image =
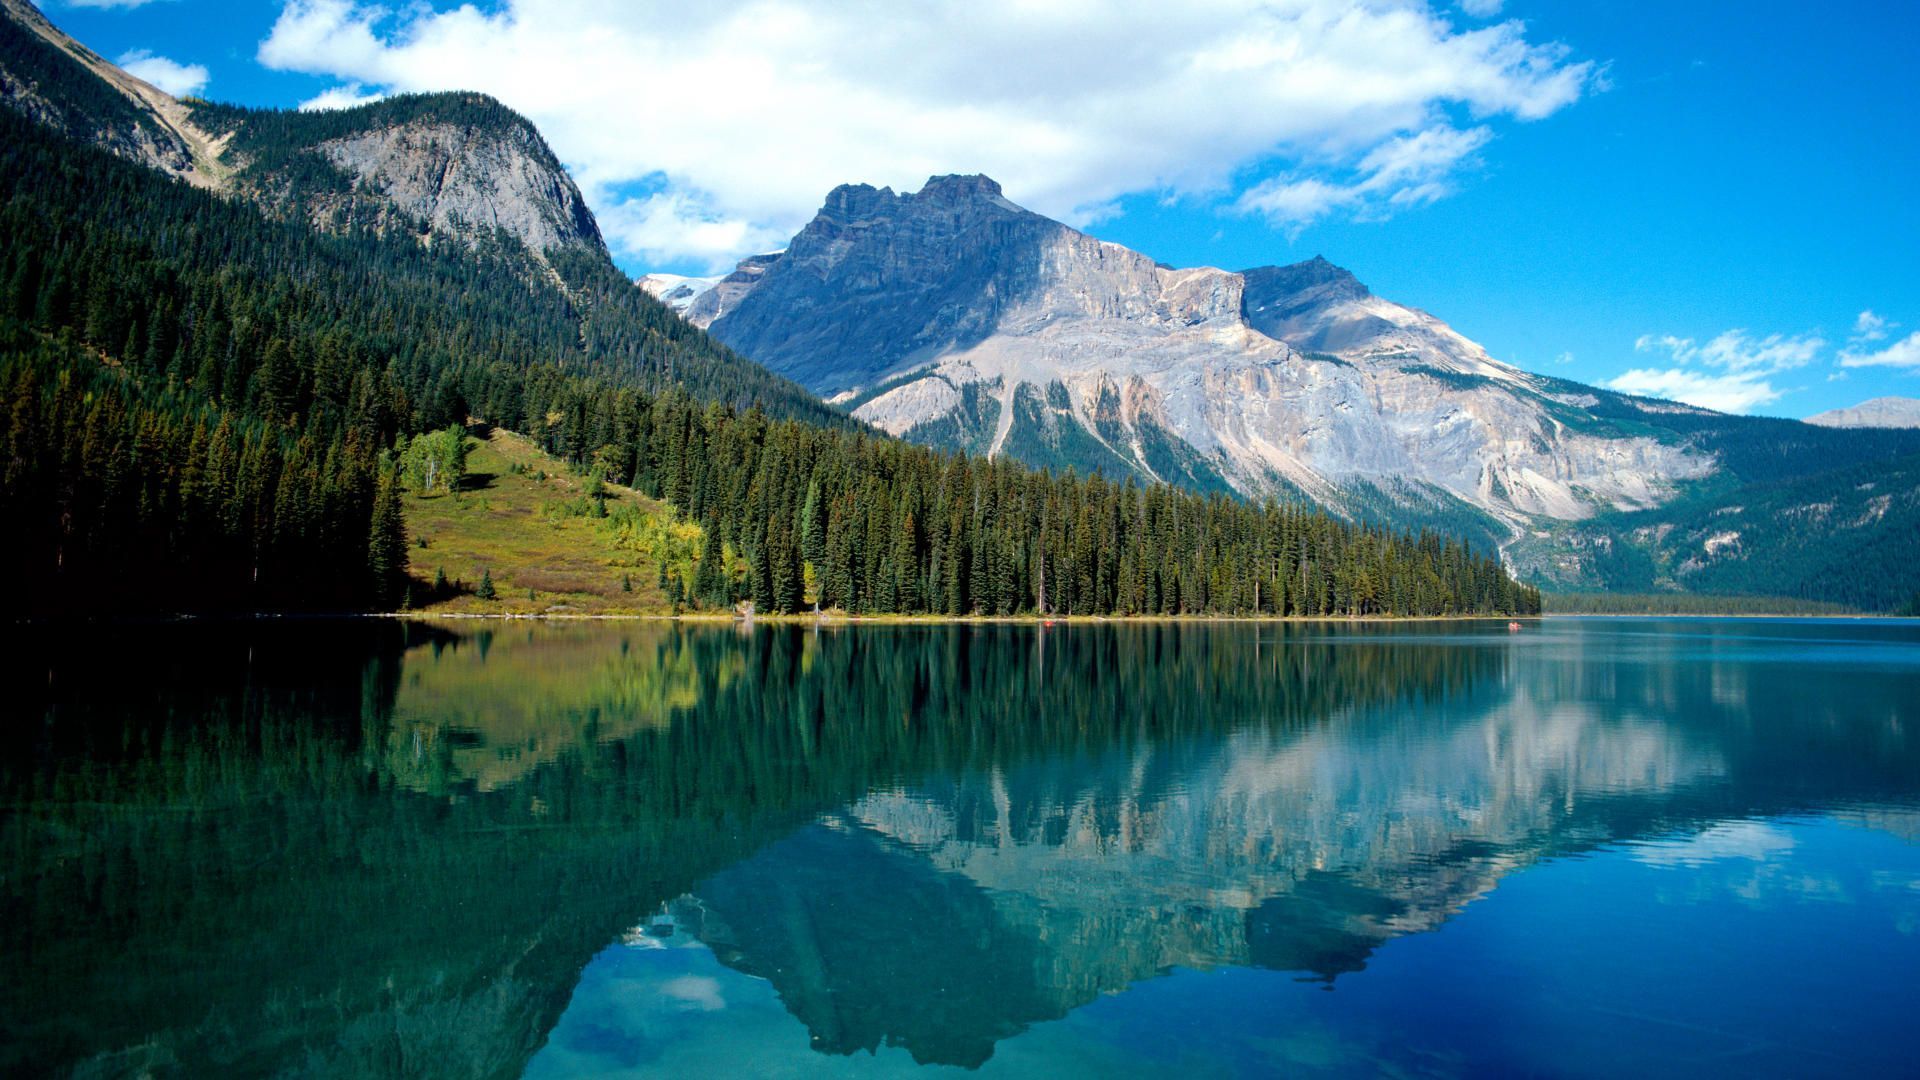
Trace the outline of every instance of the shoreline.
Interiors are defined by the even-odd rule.
[[[8,621],[15,627],[67,624],[114,624],[274,621],[389,620],[427,622],[460,621],[663,622],[716,626],[905,626],[1026,625],[1046,627],[1105,625],[1253,624],[1374,624],[1381,625],[1503,621],[1536,624],[1544,620],[1617,619],[1708,620],[1712,619],[1916,622],[1920,617],[1864,613],[1830,614],[1762,613],[1544,613],[1533,615],[1475,614],[1414,616],[1371,615],[1351,616],[1198,615],[1002,616],[787,614],[744,616],[732,613],[437,612],[399,611],[395,612],[282,612],[70,615],[20,617]]]

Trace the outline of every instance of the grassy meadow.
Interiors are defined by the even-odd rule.
[[[670,614],[673,609],[659,583],[659,563],[646,551],[622,541],[610,518],[595,515],[587,478],[561,464],[521,436],[495,428],[482,437],[470,438],[465,477],[453,492],[403,496],[412,584],[411,611],[441,614]],[[662,521],[671,518],[670,508],[629,488],[607,484],[605,503],[610,515],[626,507]],[[478,595],[483,577],[490,572],[496,597],[490,601]],[[448,585],[437,591],[433,583],[443,573]]]

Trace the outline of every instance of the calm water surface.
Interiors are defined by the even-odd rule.
[[[1920,1064],[1920,622],[1551,620],[1511,635],[1505,625],[727,628],[651,625],[284,623],[9,631],[0,802],[0,1074],[356,1076],[1267,1075],[1915,1075]]]

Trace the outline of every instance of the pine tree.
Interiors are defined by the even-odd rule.
[[[390,607],[400,599],[406,584],[408,560],[407,541],[402,515],[397,473],[390,461],[383,461],[379,468],[367,547],[367,562],[370,598],[375,607]]]

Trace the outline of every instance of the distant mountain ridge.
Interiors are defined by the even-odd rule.
[[[1920,399],[1894,396],[1888,396],[1865,401],[1858,405],[1826,411],[1806,418],[1806,424],[1840,428],[1920,428]]]

